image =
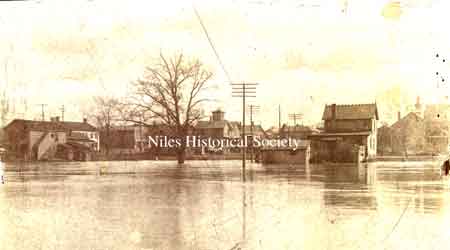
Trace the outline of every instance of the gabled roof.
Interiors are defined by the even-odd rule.
[[[346,120],[361,119],[370,119],[374,118],[378,120],[379,118],[378,112],[376,104],[357,104],[353,105],[335,105],[336,109],[336,119]],[[322,120],[332,120],[332,109],[333,105],[326,105],[324,111],[323,115]]]
[[[222,121],[198,121],[195,127],[198,129],[220,129],[225,127],[226,126],[232,127],[232,124],[231,126],[230,122],[224,120]]]
[[[421,122],[425,120],[415,112],[411,112],[396,122],[390,127],[393,128],[397,128],[401,127],[401,126],[409,121],[414,120],[412,121]]]
[[[86,122],[68,122],[62,121],[64,122],[55,122],[58,123],[62,123],[64,127],[72,131],[96,131],[96,128],[92,125]]]
[[[96,131],[96,128],[88,123],[82,122],[72,122],[60,121],[56,122],[48,121],[38,121],[18,119],[15,119],[8,124],[4,129],[6,129],[14,124],[18,124],[23,126],[30,130],[41,131],[47,131],[51,130],[56,131],[68,131],[66,130],[75,131]]]

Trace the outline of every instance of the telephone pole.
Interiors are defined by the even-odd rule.
[[[242,177],[244,182],[245,182],[245,178],[246,158],[246,151],[247,147],[246,143],[245,126],[245,122],[246,98],[256,97],[256,87],[259,83],[231,83],[232,87],[232,96],[242,98],[242,119],[241,134],[242,138],[241,138],[243,146],[242,153]]]
[[[281,105],[279,105],[278,110],[278,123],[279,127],[278,125],[279,131],[280,133],[281,127]]]
[[[65,121],[64,120],[65,107],[63,104],[60,109],[61,111],[61,121]]]
[[[41,120],[44,121],[45,121],[45,107],[49,105],[46,104],[38,104],[36,105],[41,106]]]
[[[252,142],[254,137],[253,130],[254,125],[253,118],[253,114],[254,112],[258,112],[260,108],[261,107],[257,105],[253,105],[251,103],[248,107],[250,108],[250,134],[252,138]],[[253,143],[250,144],[251,162],[254,162],[254,152]]]
[[[302,113],[292,113],[288,115],[290,120],[293,120],[294,122],[294,126],[297,125],[297,120],[302,120],[300,119],[304,116],[303,115]]]
[[[289,119],[294,121],[294,134],[296,128],[295,128],[297,124],[297,120],[300,120],[303,116],[303,114],[299,113],[290,113],[292,114],[288,114],[289,118]],[[288,125],[287,127],[288,129],[287,134],[288,132],[288,138],[290,135],[290,129]]]

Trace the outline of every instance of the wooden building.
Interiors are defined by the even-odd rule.
[[[312,159],[316,161],[352,161],[361,157],[354,157],[359,155],[361,151],[361,147],[363,147],[365,161],[376,157],[377,149],[377,122],[379,119],[377,104],[337,105],[333,104],[325,106],[322,119],[324,122],[324,131],[320,133],[307,136],[311,141],[311,147]]]
[[[16,158],[27,160],[48,160],[54,158],[58,150],[58,146],[70,143],[74,145],[80,145],[80,147],[87,148],[91,151],[99,151],[99,135],[95,127],[89,124],[85,118],[82,122],[73,122],[61,121],[56,117],[48,121],[39,121],[16,119],[9,123],[4,129],[9,148],[10,153]],[[76,151],[76,147],[72,147]]]

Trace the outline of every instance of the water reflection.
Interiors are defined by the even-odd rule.
[[[353,165],[248,165],[246,183],[241,182],[240,161],[214,162],[198,161],[181,168],[169,162],[126,162],[46,163],[27,166],[8,165],[6,175],[7,184],[0,187],[0,249],[240,249],[430,249],[430,244],[442,244],[448,236],[444,230],[450,221],[449,185],[438,177],[439,171],[435,163],[380,163]],[[99,174],[98,168],[108,166],[105,174]]]

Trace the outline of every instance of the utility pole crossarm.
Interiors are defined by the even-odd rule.
[[[38,104],[36,105],[41,106],[41,120],[44,121],[45,121],[45,107],[49,105],[47,104],[41,103],[43,104]]]
[[[246,144],[245,124],[246,106],[246,98],[249,98],[256,97],[256,87],[259,83],[231,83],[232,87],[232,97],[237,97],[242,98],[242,116],[241,137],[242,143]],[[242,150],[242,174],[243,180],[245,183],[245,178],[246,158],[246,152],[247,148],[245,146]]]

